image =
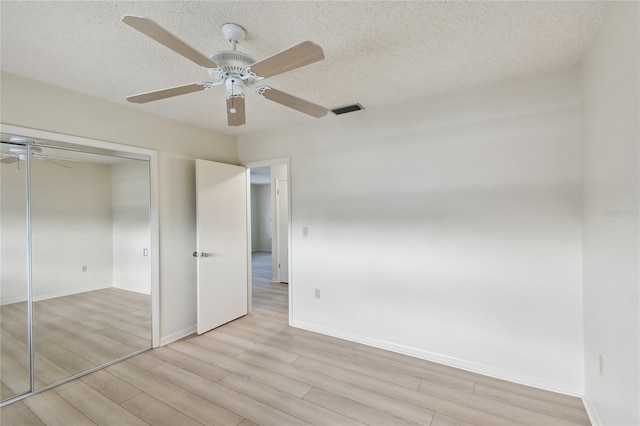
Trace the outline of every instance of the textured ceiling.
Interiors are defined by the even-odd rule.
[[[311,40],[323,47],[326,60],[266,80],[265,84],[330,108],[358,102],[370,110],[416,98],[481,84],[570,67],[580,62],[608,6],[601,2],[344,2],[310,1],[304,2],[190,1],[127,2],[123,1],[75,2],[4,1],[0,3],[1,69],[6,71],[228,134],[235,135],[314,119],[261,98],[251,91],[247,96],[247,125],[235,128],[227,127],[223,87],[141,105],[126,103],[125,96],[209,79],[205,70],[122,23],[122,15],[131,14],[149,17],[206,55],[229,48],[219,29],[224,22],[235,22],[247,29],[247,39],[237,47],[258,60],[305,40]],[[340,120],[331,113],[324,120]]]

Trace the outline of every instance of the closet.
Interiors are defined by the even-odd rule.
[[[150,160],[149,156],[2,133],[0,147],[0,398],[2,405],[25,396],[57,385],[152,347],[150,225]]]

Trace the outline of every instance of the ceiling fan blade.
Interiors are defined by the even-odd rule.
[[[45,160],[55,165],[66,168],[72,170],[73,170],[73,167],[66,165],[56,161],[50,160]]]
[[[147,18],[130,15],[125,15],[122,20],[126,24],[139,31],[163,45],[193,62],[206,68],[218,68],[217,64],[213,62],[210,58],[190,46],[182,40],[168,31],[152,20]]]
[[[272,101],[296,110],[314,117],[319,118],[324,116],[328,113],[328,109],[321,106],[272,88],[268,86],[261,86],[256,89],[258,94]]]
[[[228,126],[238,126],[242,125],[246,123],[245,110],[245,99],[241,96],[236,97],[232,97],[227,99],[227,110]],[[236,112],[231,112],[233,107]]]
[[[156,91],[133,95],[126,98],[129,102],[138,103],[145,103],[163,99],[204,90],[208,87],[200,83],[193,83],[191,84],[185,85]]]
[[[324,54],[322,48],[310,41],[306,41],[299,44],[272,56],[257,62],[251,65],[250,69],[257,75],[265,78],[292,70],[324,59]]]
[[[9,156],[11,157],[7,157],[0,160],[0,163],[7,164],[11,164],[16,162],[20,160],[19,159],[18,157]]]

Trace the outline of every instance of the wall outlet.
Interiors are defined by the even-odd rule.
[[[309,232],[308,227],[303,227],[303,237],[307,237],[309,236]]]
[[[316,299],[320,299],[321,295],[320,297],[321,292],[320,294],[320,289],[316,288],[315,291],[315,297]]]
[[[598,356],[599,366],[599,373],[602,377],[603,376],[604,370],[604,359],[602,355],[600,355]]]
[[[87,267],[88,266],[84,265],[82,267],[82,272],[87,272]]]

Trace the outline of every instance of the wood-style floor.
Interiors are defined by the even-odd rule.
[[[33,304],[34,377],[36,390],[105,364],[121,357],[151,346],[151,309],[150,296],[114,288],[109,288],[38,301]],[[29,356],[27,342],[27,308],[26,301],[0,306],[0,400],[27,392],[29,388]]]
[[[385,425],[423,425],[442,426],[465,425],[561,425],[590,424],[580,399],[518,385],[374,348],[289,327],[287,323],[287,285],[270,283],[271,271],[265,265],[265,256],[258,254],[255,278],[253,285],[254,313],[200,336],[191,336],[163,347],[149,351],[74,381],[7,406],[0,413],[2,425],[221,425]]]

